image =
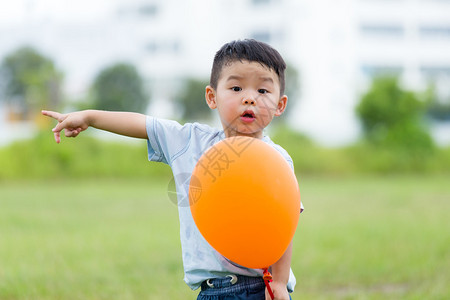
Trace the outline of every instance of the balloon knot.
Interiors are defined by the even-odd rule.
[[[265,270],[264,268],[263,277],[263,278],[265,281],[272,282],[272,274],[268,271],[267,267]]]

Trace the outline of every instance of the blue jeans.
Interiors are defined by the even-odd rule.
[[[230,277],[218,278],[209,280],[209,286],[206,281],[201,284],[201,291],[196,300],[265,300],[265,284],[262,277],[255,277],[239,276],[238,274],[236,283],[232,283]]]

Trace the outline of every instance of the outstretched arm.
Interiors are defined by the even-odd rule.
[[[90,126],[99,129],[126,136],[145,139],[147,138],[145,121],[146,117],[142,114],[129,112],[114,112],[95,110],[88,110],[75,112],[66,114],[62,114],[57,112],[43,110],[42,114],[56,119],[59,122],[53,130],[56,142],[60,144],[60,133],[63,129],[66,137],[76,137],[81,132],[85,130]]]

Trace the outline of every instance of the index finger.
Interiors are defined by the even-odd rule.
[[[42,110],[41,113],[46,116],[51,117],[55,119],[60,122],[63,121],[63,114],[53,111]]]

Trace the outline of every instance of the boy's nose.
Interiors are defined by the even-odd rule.
[[[245,97],[244,99],[243,97],[242,104],[247,105],[255,105],[255,101],[254,98],[250,97]]]

